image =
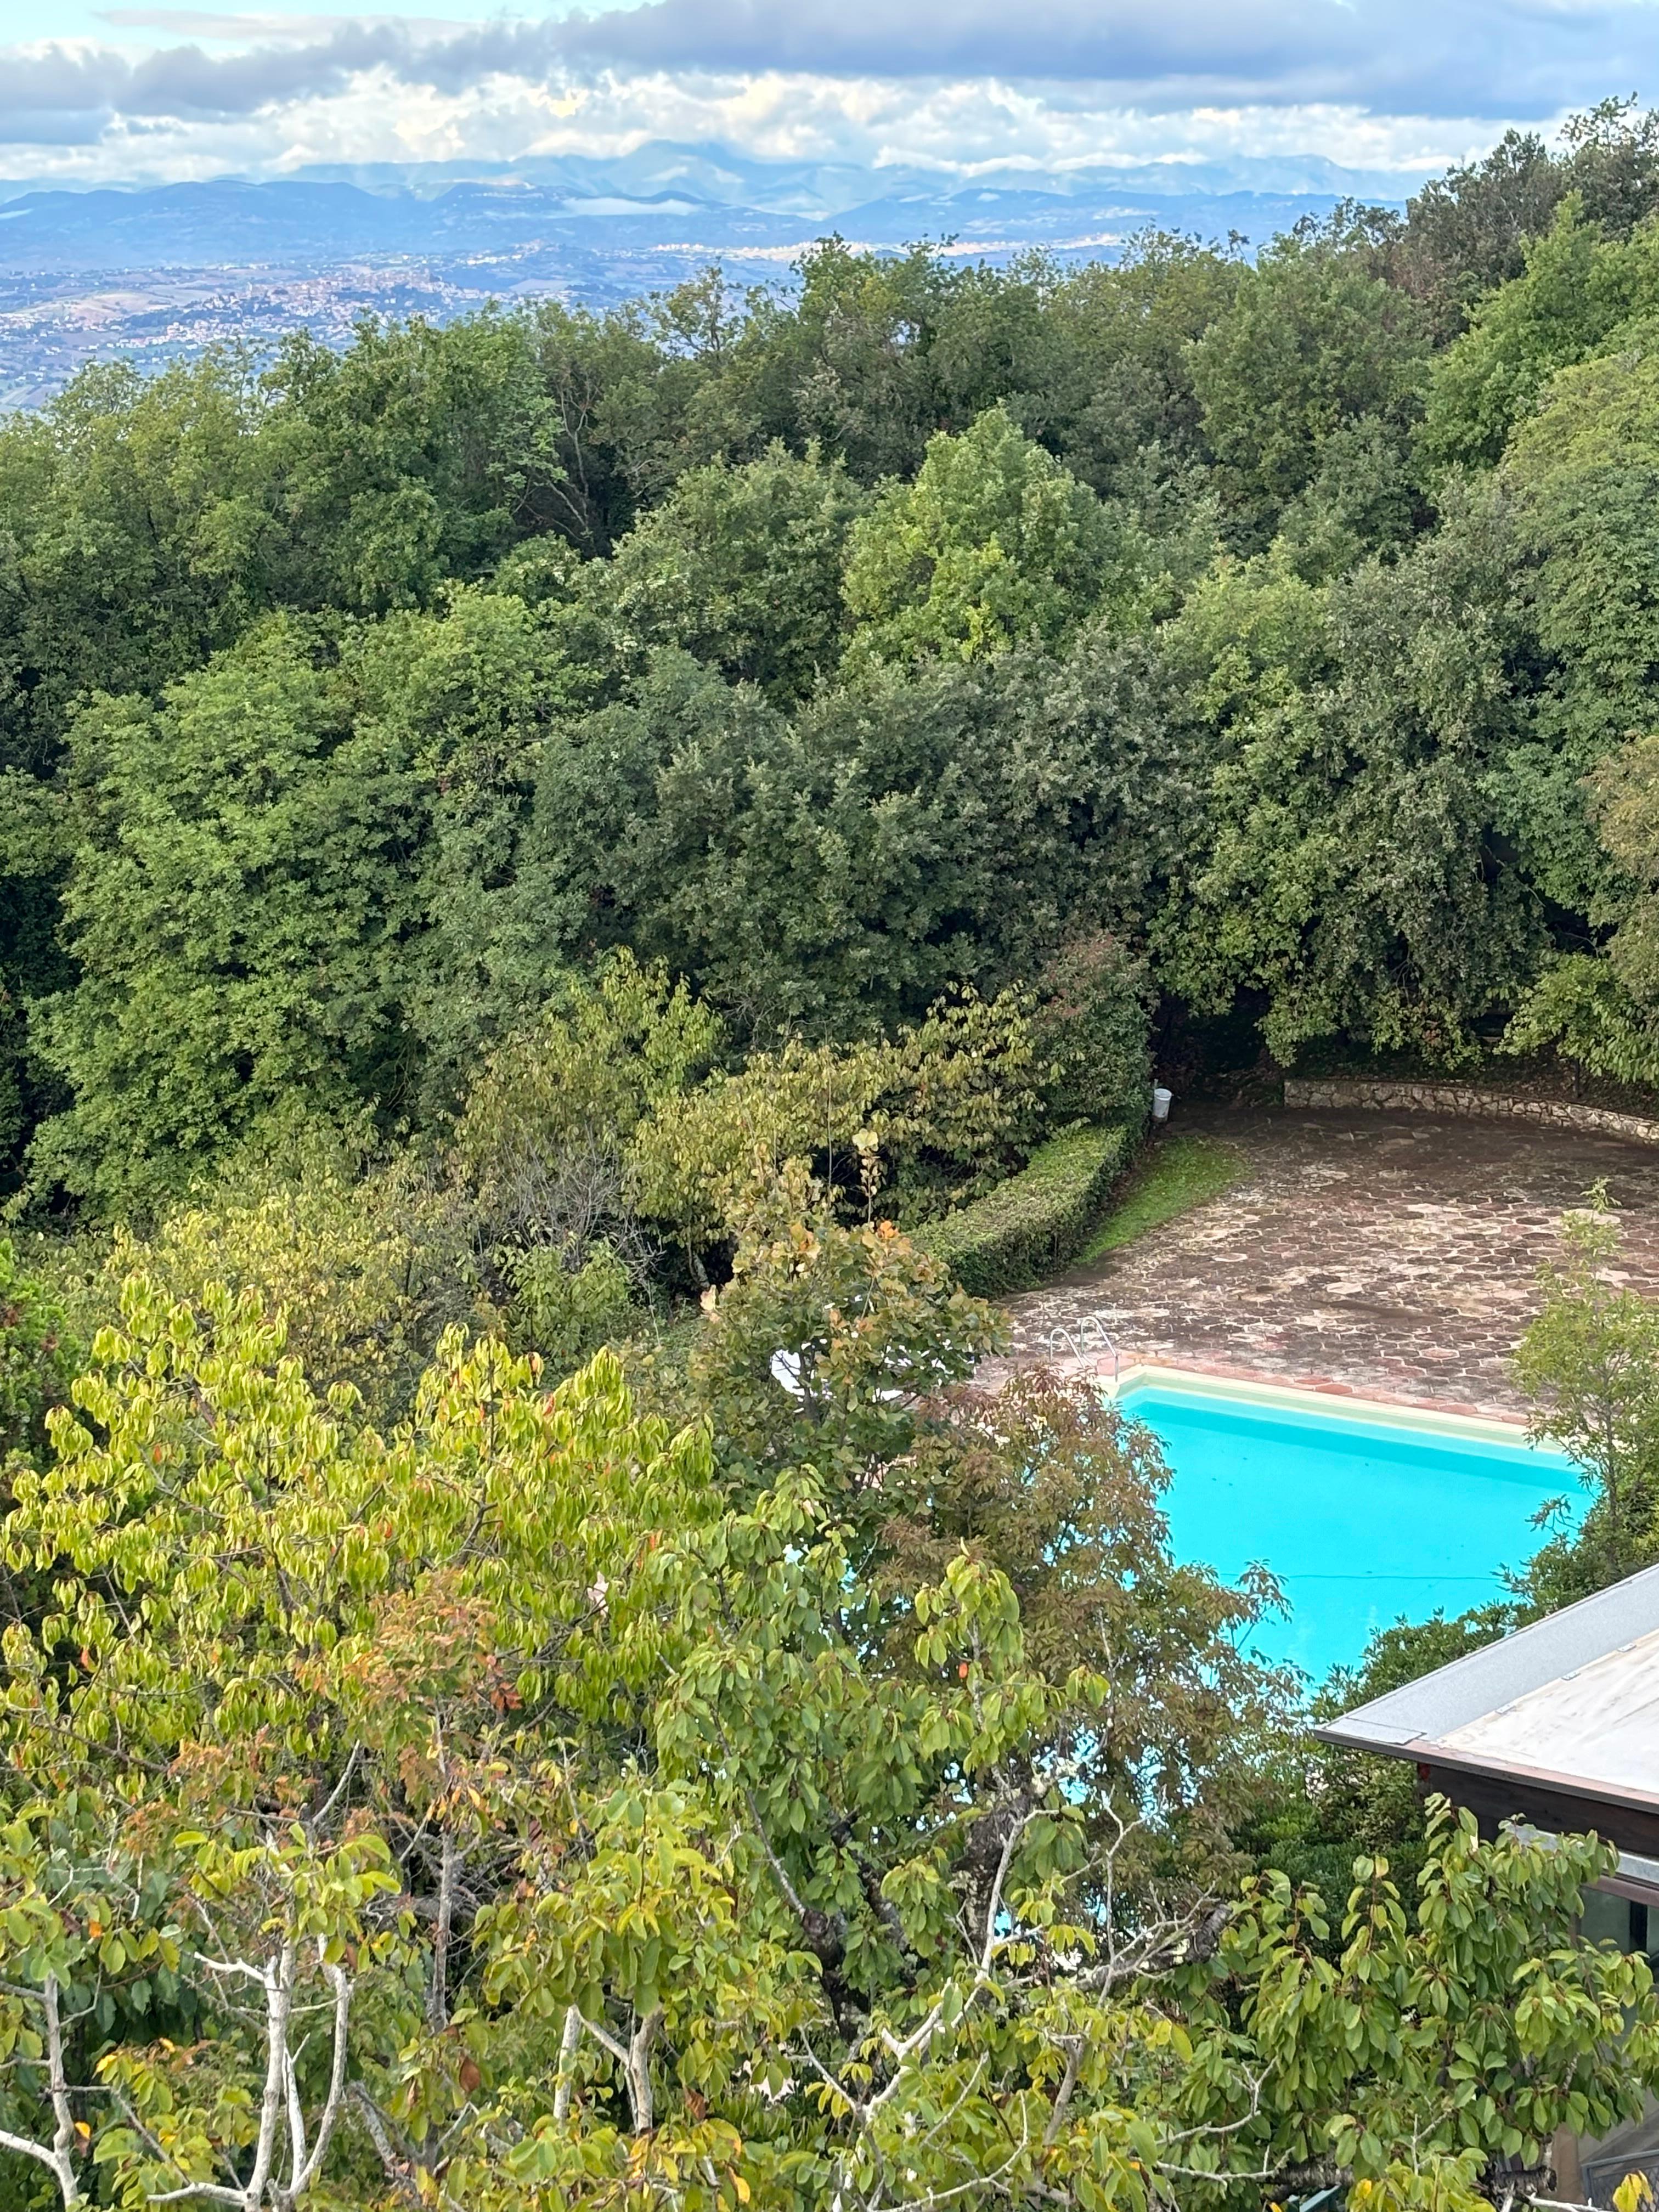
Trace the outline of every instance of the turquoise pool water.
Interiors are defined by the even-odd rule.
[[[1258,1561],[1279,1577],[1291,1606],[1290,1617],[1264,1620],[1252,1640],[1265,1657],[1292,1662],[1319,1680],[1333,1665],[1357,1661],[1372,1632],[1402,1617],[1420,1620],[1441,1607],[1450,1614],[1504,1595],[1499,1570],[1521,1564],[1541,1540],[1528,1522],[1547,1499],[1567,1495],[1579,1511],[1583,1497],[1572,1464],[1554,1452],[1411,1427],[1151,1385],[1125,1389],[1121,1409],[1158,1434],[1173,1478],[1165,1501],[1176,1557],[1211,1564],[1229,1581]]]

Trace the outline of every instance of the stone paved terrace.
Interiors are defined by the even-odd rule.
[[[1048,1330],[1098,1313],[1123,1355],[1223,1374],[1334,1389],[1425,1406],[1518,1418],[1523,1404],[1507,1375],[1506,1357],[1534,1307],[1536,1268],[1556,1251],[1558,1217],[1604,1176],[1625,1230],[1625,1280],[1659,1296],[1659,1150],[1610,1138],[1516,1122],[1428,1119],[1407,1113],[1177,1109],[1173,1131],[1218,1137],[1242,1154],[1248,1173],[1231,1191],[1089,1267],[1010,1302],[1017,1360],[1049,1358]]]

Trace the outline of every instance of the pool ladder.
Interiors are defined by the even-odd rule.
[[[1097,1312],[1083,1316],[1076,1324],[1075,1332],[1062,1324],[1050,1329],[1046,1340],[1048,1350],[1056,1358],[1065,1352],[1079,1363],[1090,1354],[1109,1354],[1112,1363],[1112,1379],[1115,1391],[1121,1376],[1121,1357],[1115,1340]]]

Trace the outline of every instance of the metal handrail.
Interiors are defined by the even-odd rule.
[[[1078,1319],[1075,1337],[1066,1326],[1057,1324],[1048,1331],[1047,1344],[1050,1352],[1057,1358],[1064,1348],[1074,1360],[1081,1362],[1088,1352],[1107,1352],[1111,1356],[1114,1388],[1121,1378],[1121,1354],[1114,1339],[1098,1313],[1089,1313]]]

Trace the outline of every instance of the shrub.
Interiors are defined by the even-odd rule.
[[[1148,1011],[1150,993],[1146,968],[1111,936],[1103,931],[1087,931],[1069,939],[1050,961],[1040,979],[1033,1032],[1038,1053],[1051,1066],[1044,1100],[1051,1127],[1081,1121],[1106,1123],[1146,1116],[1152,1076]]]
[[[913,1243],[951,1269],[964,1289],[983,1297],[1028,1287],[1076,1255],[1130,1155],[1134,1133],[1121,1126],[1075,1128],[1039,1146],[1024,1170],[988,1194],[914,1234]]]

